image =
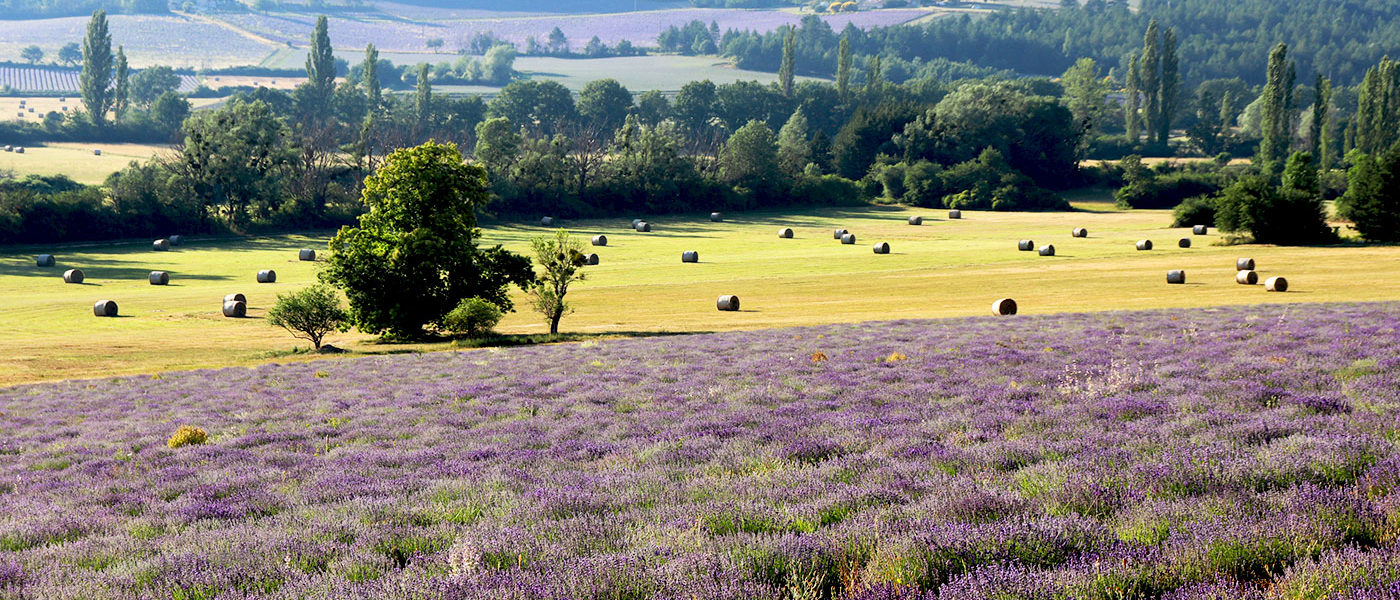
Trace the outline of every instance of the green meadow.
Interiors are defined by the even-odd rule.
[[[562,221],[557,223],[583,239],[604,233],[609,245],[590,249],[601,257],[568,296],[576,311],[564,319],[561,331],[592,336],[700,332],[876,320],[990,315],[993,300],[1014,297],[1024,314],[1268,303],[1393,300],[1400,296],[1400,246],[1342,246],[1313,248],[1231,245],[1213,231],[1203,236],[1165,226],[1171,219],[1167,211],[1116,211],[1110,204],[1087,202],[1071,213],[964,212],[961,220],[948,220],[946,210],[866,207],[726,214],[723,222],[711,223],[707,214],[656,216],[651,234],[631,231],[629,219]],[[192,238],[168,252],[152,251],[149,241],[48,247],[6,247],[0,254],[0,384],[306,359],[291,350],[306,345],[262,320],[277,295],[313,283],[322,263],[298,261],[298,248],[324,249],[331,232],[251,238]],[[331,335],[328,342],[358,354],[451,349],[452,343],[394,345],[352,332]],[[537,224],[493,223],[483,228],[486,242],[525,252],[530,238],[550,232]],[[1234,283],[1234,260],[1245,256],[1255,258],[1261,278],[1284,275],[1291,284],[1287,293]],[[496,329],[504,334],[541,334],[547,327],[518,292],[515,310]],[[223,295],[238,292],[249,297],[249,319],[227,319],[219,314]],[[1053,258],[1016,250],[1020,238],[1056,246]],[[119,303],[119,318],[95,318],[91,304],[106,298]],[[741,312],[718,312],[714,302],[725,293],[741,297]],[[87,274],[84,285],[64,284],[62,271],[77,267]],[[150,286],[146,280],[151,269],[170,272],[170,286]],[[859,242],[846,246],[832,238],[835,227],[853,231]],[[37,268],[33,259],[40,252],[56,254],[56,267]],[[278,282],[258,285],[254,276],[261,269],[275,269]],[[1185,269],[1186,285],[1165,284],[1169,269]],[[1133,249],[1138,239],[1152,239],[1156,249],[1144,253]],[[877,241],[891,244],[891,254],[878,256],[871,248]],[[682,264],[681,252],[698,251],[700,263]],[[794,240],[776,237],[780,227],[794,228]],[[1088,228],[1089,238],[1072,238],[1074,227]],[[921,227],[906,224],[913,214],[925,217]],[[1191,239],[1191,248],[1178,248],[1180,238]]]

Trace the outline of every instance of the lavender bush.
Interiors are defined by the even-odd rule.
[[[707,599],[881,600],[1010,599],[1394,599],[1400,589],[1400,303],[1239,307],[1201,310],[858,324],[510,349],[363,358],[25,386],[0,390],[0,598]],[[182,424],[206,429],[207,443],[169,449],[165,439]]]

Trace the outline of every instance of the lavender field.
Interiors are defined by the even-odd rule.
[[[25,386],[0,391],[0,598],[791,599],[1385,599],[1400,595],[1400,303],[1236,307],[1202,310],[871,323],[483,351],[367,358]],[[181,425],[206,429],[208,443],[170,449],[166,441]]]
[[[157,64],[178,67],[220,67],[234,65],[255,64],[274,50],[270,43],[253,39],[220,24],[178,16],[114,15],[108,17],[114,46],[123,46],[132,66],[138,68]],[[82,41],[89,17],[70,17],[36,20],[12,21],[0,20],[0,60],[19,61],[21,48],[32,44],[39,45],[50,61],[65,43]]]
[[[371,42],[384,51],[428,51],[427,39],[443,39],[449,52],[468,46],[473,35],[488,32],[522,47],[528,37],[533,36],[542,42],[556,26],[566,35],[575,51],[579,51],[596,34],[604,44],[613,45],[624,39],[643,46],[655,46],[657,36],[669,26],[683,26],[693,20],[717,23],[720,29],[770,31],[800,22],[800,15],[776,10],[679,9],[593,15],[554,15],[504,18],[477,18],[449,21],[415,21],[411,20],[331,17],[329,28],[335,47],[343,49],[361,49]],[[315,15],[231,13],[218,16],[229,24],[275,41],[305,45],[316,20]],[[930,14],[926,9],[893,9],[822,16],[831,27],[839,31],[849,23],[861,28],[899,24]]]

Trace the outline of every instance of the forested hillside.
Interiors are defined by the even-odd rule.
[[[886,27],[865,32],[852,28],[836,33],[809,19],[797,36],[799,71],[825,75],[835,74],[838,38],[849,34],[856,57],[881,55],[889,79],[915,75],[931,60],[945,60],[1033,75],[1059,75],[1080,57],[1091,57],[1121,74],[1132,51],[1141,49],[1143,32],[1152,18],[1176,31],[1179,41],[1182,75],[1188,84],[1210,79],[1238,77],[1251,84],[1262,84],[1269,49],[1278,42],[1288,43],[1300,74],[1319,72],[1339,85],[1354,85],[1392,48],[1400,47],[1400,0],[1305,0],[1293,3],[1273,0],[1143,0],[1142,11],[1133,12],[1122,0],[1065,0],[1062,10],[1007,10],[984,16],[961,15],[937,19],[922,25]],[[777,71],[781,54],[781,31],[763,35],[734,32],[726,36],[720,50],[737,59],[742,68]]]
[[[114,13],[133,13],[152,14],[169,12],[167,0],[0,0],[0,19],[11,20],[76,16],[85,16],[99,9]]]

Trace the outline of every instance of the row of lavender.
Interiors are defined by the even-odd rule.
[[[522,46],[530,36],[542,42],[554,28],[559,28],[572,43],[574,51],[580,51],[585,43],[594,36],[610,46],[624,40],[646,47],[655,46],[658,35],[671,26],[682,27],[694,20],[716,24],[722,32],[729,29],[765,32],[800,23],[801,16],[791,12],[775,10],[702,9],[697,8],[593,15],[553,15],[507,18],[475,18],[457,21],[418,21],[399,19],[376,20],[330,17],[329,27],[338,48],[362,48],[371,42],[384,51],[427,51],[429,39],[445,40],[450,50],[468,47],[473,35],[490,33],[500,39]],[[315,16],[285,14],[231,13],[218,16],[221,20],[280,42],[305,43],[314,27]],[[930,14],[923,9],[892,9],[821,16],[834,30],[839,31],[851,24],[861,29],[901,24]]]
[[[875,323],[487,351],[367,358],[28,386],[0,391],[0,598],[488,598],[861,599],[966,598],[1375,599],[1400,597],[1400,304],[1258,306],[1205,310]],[[207,429],[208,443],[170,449],[165,440],[183,424]]]

